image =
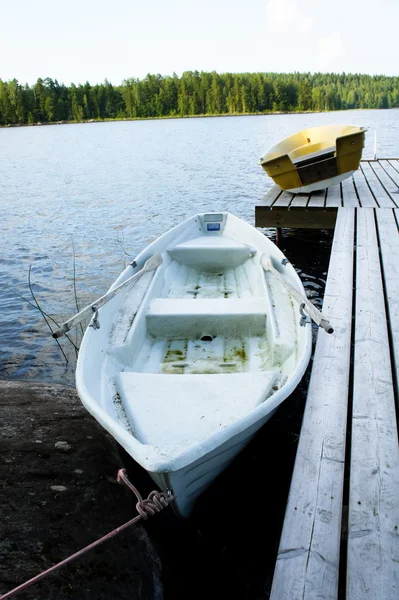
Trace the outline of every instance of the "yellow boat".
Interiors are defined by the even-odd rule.
[[[349,125],[329,125],[305,129],[287,138],[273,147],[260,159],[259,163],[276,184],[284,190],[294,193],[305,193],[326,188],[340,182],[349,177],[358,169],[365,138],[365,128]]]

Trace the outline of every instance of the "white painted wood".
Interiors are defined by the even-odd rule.
[[[375,163],[370,163],[362,162],[360,167],[362,170],[370,188],[380,208],[394,208],[395,206],[388,194],[381,184],[370,165]]]
[[[359,203],[354,185],[354,181],[352,177],[347,179],[342,182],[343,206],[348,207],[355,207],[359,206]]]
[[[330,186],[327,190],[326,207],[341,207],[342,205],[341,192],[341,186],[340,184],[338,185]]]
[[[258,205],[262,207],[269,206],[273,205],[273,204],[278,198],[282,193],[282,189],[278,186],[274,185],[260,201]]]
[[[363,172],[361,169],[358,169],[353,176],[359,198],[359,202],[362,208],[368,207],[377,208],[378,206],[374,197],[368,185]]]
[[[399,593],[399,452],[390,358],[380,266],[373,211],[360,209],[357,212],[357,259],[353,407],[350,478],[349,520],[348,529],[347,600],[397,600]]]
[[[322,311],[330,318],[335,330],[333,336],[319,330],[308,395],[276,566],[270,600],[337,600],[342,506],[350,353],[353,267],[354,208],[339,208]]]

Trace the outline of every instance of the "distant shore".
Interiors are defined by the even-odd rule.
[[[342,113],[350,111],[381,110],[395,110],[395,108],[380,109],[374,108],[354,108],[352,109],[343,109],[331,111],[275,111],[252,113],[233,113],[229,114],[225,113],[215,114],[187,115],[177,115],[142,117],[131,117],[98,119],[78,120],[67,120],[47,122],[26,123],[14,124],[8,124],[0,125],[0,128],[31,127],[54,125],[83,124],[103,123],[112,122],[147,121],[157,120],[182,119],[210,118],[227,117],[259,116],[290,115],[308,114],[335,113]]]

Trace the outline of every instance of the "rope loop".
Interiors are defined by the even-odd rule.
[[[170,499],[163,494],[157,491],[154,491],[150,493],[148,498],[141,501],[137,502],[136,506],[136,510],[144,520],[147,520],[148,516],[153,516],[168,506]]]

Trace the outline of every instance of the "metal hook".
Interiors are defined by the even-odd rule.
[[[299,311],[301,316],[300,322],[300,326],[305,326],[306,324],[311,322],[310,318],[309,317],[304,311],[305,305],[306,307],[305,303],[301,303],[299,307]]]
[[[98,310],[96,306],[93,306],[92,309],[94,316],[90,325],[89,326],[96,330],[100,328],[100,324],[98,319],[99,315]]]

